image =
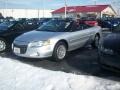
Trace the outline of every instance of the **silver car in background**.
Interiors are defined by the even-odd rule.
[[[12,47],[14,54],[22,57],[35,58],[41,58],[50,57],[52,56],[54,61],[60,61],[64,59],[67,54],[68,51],[71,51],[79,48],[82,47],[87,44],[91,44],[93,47],[97,47],[100,39],[101,37],[101,28],[98,26],[96,26],[92,27],[83,23],[79,23],[73,20],[71,20],[55,19],[46,23],[36,30],[29,32],[25,33],[22,35],[16,38],[13,43]]]

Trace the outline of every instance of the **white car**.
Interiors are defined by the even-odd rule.
[[[87,44],[91,44],[93,47],[97,47],[100,39],[101,37],[101,27],[97,26],[92,27],[83,23],[77,23],[76,21],[72,20],[54,19],[55,20],[51,20],[43,25],[39,28],[33,31],[25,33],[22,35],[18,37],[14,40],[12,48],[13,48],[13,52],[17,55],[22,57],[35,58],[41,58],[50,57],[52,56],[54,61],[60,61],[64,59],[68,51],[71,51],[79,48],[82,47]]]

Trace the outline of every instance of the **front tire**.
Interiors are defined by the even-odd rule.
[[[2,38],[0,38],[0,53],[1,53],[7,50],[7,45],[6,41]]]
[[[67,53],[67,48],[65,43],[63,42],[58,42],[55,47],[53,52],[52,59],[53,57],[53,61],[58,61],[56,62],[61,61],[66,57]]]

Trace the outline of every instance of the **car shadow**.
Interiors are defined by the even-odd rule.
[[[116,81],[120,81],[119,76],[119,74],[111,72],[112,71],[109,71],[101,69],[98,63],[98,58],[97,51],[96,49],[92,49],[92,48],[88,46],[88,47],[81,48],[74,51],[68,53],[68,55],[65,60],[64,60],[60,62],[56,62],[52,61],[52,59],[51,58],[37,59],[31,58],[33,59],[27,58],[23,58],[16,56],[11,52],[5,53],[0,54],[0,56],[10,58],[14,60],[18,60],[20,62],[31,65],[34,67],[42,68],[54,71],[62,71],[68,73],[73,73],[79,75],[90,75],[99,77],[107,79]]]
[[[74,50],[76,51],[70,53],[69,57],[67,59],[67,64],[72,67],[73,67],[80,72],[82,72],[82,74],[85,74],[94,76],[101,77],[107,79],[113,80],[116,81],[120,81],[120,73],[116,72],[113,72],[109,70],[104,70],[106,69],[101,68],[100,64],[97,62],[99,62],[98,59],[98,54],[97,49],[93,49],[88,47],[86,48],[82,48],[78,50]]]

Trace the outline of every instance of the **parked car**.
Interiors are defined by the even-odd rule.
[[[97,20],[93,18],[90,18],[88,19],[84,22],[88,25],[93,26],[97,26],[98,24]]]
[[[98,21],[94,18],[92,18],[88,17],[90,18],[86,17],[88,18],[83,17],[82,19],[81,17],[82,22],[83,22],[88,25],[93,26],[97,26],[98,25]]]
[[[39,27],[40,26],[45,23],[52,19],[53,18],[41,18],[38,22]]]
[[[35,29],[39,27],[41,25],[39,25],[37,20],[25,20],[26,25],[27,25],[30,30],[33,29]]]
[[[26,24],[26,22],[20,21],[7,21],[0,24],[0,52],[3,52],[9,49],[10,48],[13,41],[16,37],[23,33],[31,30],[35,29],[37,28],[30,28],[30,25]]]
[[[100,26],[103,28],[107,28],[112,31],[113,29],[114,31],[114,28],[118,26],[120,24],[120,20],[115,18],[114,19],[106,20],[100,20],[98,21]]]
[[[71,20],[55,19],[53,20],[51,20],[37,29],[33,31],[25,33],[20,36],[17,37],[14,41],[12,47],[12,49],[16,56],[17,55],[22,57],[35,58],[41,58],[50,57],[52,56],[54,61],[60,61],[64,59],[67,54],[68,51],[71,51],[79,48],[82,47],[87,44],[92,44],[93,47],[97,47],[98,45],[99,40],[101,36],[101,28],[98,26],[92,27],[88,25],[84,24],[80,24],[78,25],[75,21]]]
[[[119,70],[120,72],[120,25],[116,27],[111,34],[108,35],[103,39],[99,49],[99,62],[101,67],[107,69],[109,69],[117,71]]]

